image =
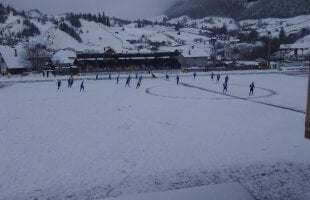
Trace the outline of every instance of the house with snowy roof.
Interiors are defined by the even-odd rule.
[[[183,51],[179,58],[179,62],[181,63],[183,67],[189,68],[190,67],[203,67],[207,66],[210,57],[209,53],[202,49],[195,47],[190,48],[190,49]]]
[[[19,74],[25,72],[27,69],[27,62],[26,62],[22,59],[20,54],[19,54],[22,49],[21,47],[17,46],[15,48],[8,46],[0,46],[0,72],[3,76],[4,75],[8,73],[15,74]]]
[[[64,50],[60,50],[55,53],[51,58],[53,66],[54,66],[57,74],[67,75],[70,74],[76,74],[77,72],[77,67],[73,65],[76,58],[76,54],[75,52],[71,50],[66,49]]]
[[[58,66],[62,66],[71,67],[69,66],[73,65],[74,61],[76,58],[76,53],[70,50],[59,50],[52,56],[52,60],[55,65]]]
[[[280,47],[280,59],[299,60],[307,60],[307,56],[308,58],[310,54],[310,42],[302,42],[304,43],[286,44],[281,44]]]

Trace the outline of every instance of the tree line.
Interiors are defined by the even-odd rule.
[[[89,13],[88,14],[84,13],[74,14],[75,13],[70,13],[66,15],[66,20],[68,20],[71,24],[73,26],[77,28],[80,28],[81,26],[80,18],[88,21],[93,21],[99,23],[100,23],[109,27],[111,26],[110,19],[108,16],[107,17],[103,11],[102,13],[98,13],[98,15]]]

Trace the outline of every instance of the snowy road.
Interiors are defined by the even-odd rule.
[[[67,88],[65,84],[57,91],[55,82],[18,83],[0,89],[0,100],[3,104],[0,108],[0,199],[99,199],[121,195],[165,190],[235,181],[239,181],[244,185],[259,199],[308,199],[310,195],[307,187],[310,183],[310,143],[303,138],[305,114],[266,105],[270,104],[305,111],[307,78],[299,76],[289,76],[281,74],[230,74],[228,96],[221,95],[222,84],[211,80],[209,76],[200,76],[195,80],[190,76],[180,78],[183,85],[177,86],[174,80],[168,82],[161,79],[143,79],[141,89],[135,89],[136,80],[132,78],[132,86],[126,89],[123,78],[118,86],[114,80],[85,80],[85,92],[79,92],[79,80],[75,81],[73,88]],[[248,98],[248,86],[254,80],[256,87],[253,98]],[[158,96],[146,94],[146,90]]]

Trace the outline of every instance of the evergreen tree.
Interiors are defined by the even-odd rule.
[[[285,31],[283,27],[281,27],[281,29],[279,33],[279,39],[281,43],[282,41],[282,43],[286,41],[286,35]]]
[[[111,26],[110,22],[109,17],[106,17],[106,26],[110,27]]]
[[[4,23],[7,18],[7,11],[5,7],[4,8],[3,4],[0,3],[0,23]]]
[[[98,13],[98,22],[101,23],[102,23],[102,18],[101,13]]]
[[[175,26],[175,31],[179,31],[181,27],[179,20],[178,22]]]
[[[90,13],[88,13],[87,18],[88,21],[92,21],[92,14]]]
[[[23,9],[20,15],[24,17],[26,16],[25,11]]]

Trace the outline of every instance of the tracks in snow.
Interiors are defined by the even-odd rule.
[[[287,110],[303,114],[307,113],[303,110],[286,106],[280,105],[275,104],[261,101],[255,100],[255,99],[264,97],[268,97],[276,95],[277,93],[276,91],[269,89],[260,87],[256,87],[258,88],[269,92],[269,94],[267,95],[256,97],[250,97],[244,98],[246,97],[240,97],[235,95],[229,94],[224,94],[221,92],[201,87],[186,83],[181,83],[179,84],[185,87],[196,89],[203,91],[221,95],[226,96],[223,98],[195,98],[177,97],[169,96],[156,94],[151,92],[151,89],[155,87],[147,88],[145,91],[147,94],[155,96],[165,97],[169,98],[190,99],[237,99],[251,102],[276,108]]]

